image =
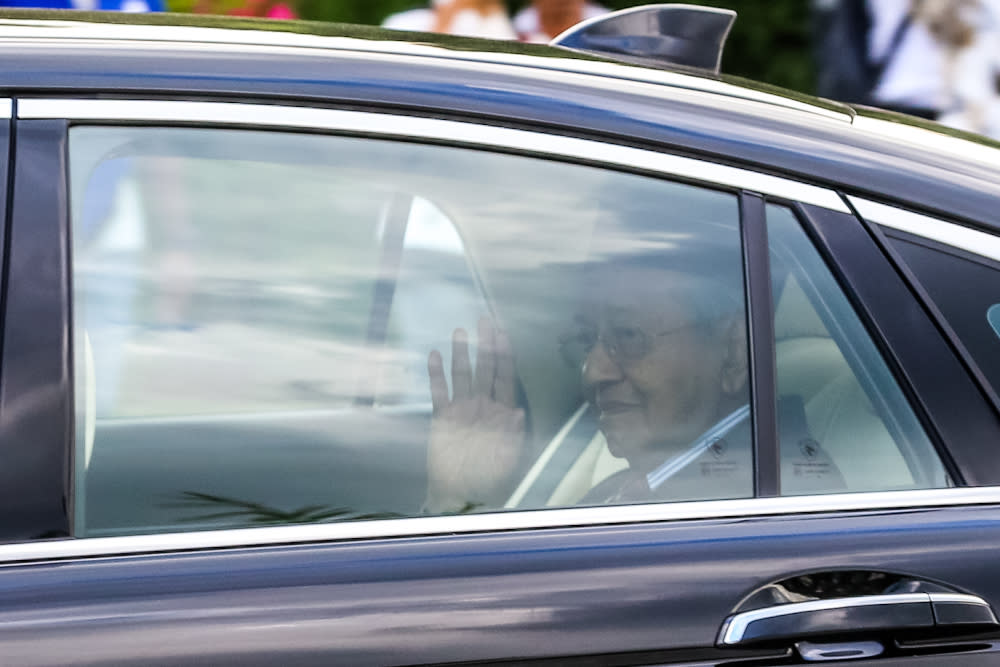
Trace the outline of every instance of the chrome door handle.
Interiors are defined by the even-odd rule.
[[[725,620],[717,638],[717,646],[730,647],[783,639],[796,639],[834,633],[844,635],[861,634],[879,631],[934,628],[937,635],[963,631],[972,626],[1000,626],[990,605],[981,598],[971,595],[951,593],[903,593],[816,600],[778,605],[734,614]]]

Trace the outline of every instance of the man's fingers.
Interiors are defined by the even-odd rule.
[[[478,343],[476,367],[476,390],[479,395],[485,397],[491,397],[493,393],[496,368],[495,337],[495,329],[489,317],[482,317],[478,324]]]
[[[494,384],[495,399],[502,404],[512,408],[516,406],[516,387],[513,355],[509,338],[505,331],[497,331],[495,339],[496,378]]]
[[[443,362],[441,354],[437,350],[433,350],[429,355],[428,360],[428,371],[433,411],[436,414],[446,407],[448,403],[448,390],[443,367]]]
[[[453,338],[452,361],[452,387],[454,400],[469,398],[472,393],[472,376],[470,359],[468,349],[468,335],[464,329],[459,328],[454,331]]]

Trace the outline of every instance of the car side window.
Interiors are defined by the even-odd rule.
[[[74,126],[70,132],[70,156],[76,408],[75,535],[91,536],[482,511],[491,509],[746,497],[752,494],[747,344],[736,194],[598,168],[475,150],[370,139],[228,129]]]
[[[789,208],[772,204],[766,207],[775,309],[775,332],[782,495],[945,487],[950,482],[934,448],[886,364],[831,273]]]
[[[731,192],[592,167],[470,149],[360,138],[228,129],[76,126],[70,132],[74,360],[76,409],[75,534],[95,536],[550,507],[744,498],[753,496],[748,344],[738,198]],[[773,205],[767,209],[775,292],[782,489],[785,494],[942,487],[948,480],[923,430],[864,329],[789,209]]]

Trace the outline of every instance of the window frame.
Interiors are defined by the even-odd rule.
[[[17,508],[0,523],[0,540],[52,539],[70,536],[69,500],[72,496],[71,450],[72,436],[70,333],[66,318],[68,312],[68,206],[65,156],[66,120],[50,119],[14,124],[11,141],[14,158],[10,167],[11,190],[4,252],[5,288],[3,297],[4,321],[0,392],[0,438],[11,475],[0,494],[5,508]]]
[[[743,191],[740,196],[740,210],[741,244],[744,256],[744,285],[746,292],[747,325],[750,367],[751,399],[754,489],[754,498],[780,496],[780,477],[781,459],[778,433],[776,353],[774,323],[774,302],[772,287],[765,198],[757,194]]]
[[[1000,484],[1000,457],[990,457],[983,451],[982,442],[996,442],[1000,429],[1000,414],[957,354],[953,343],[915,290],[904,269],[870,223],[856,213],[848,216],[806,204],[796,204],[795,208],[807,231],[861,317],[932,441],[953,482],[960,486],[988,486]]]
[[[860,390],[864,393],[895,445],[914,481],[927,477],[934,472],[921,461],[927,456],[933,456],[948,475],[948,482],[957,479],[953,462],[933,424],[923,410],[905,376],[894,363],[890,348],[881,341],[879,327],[848,281],[850,277],[837,270],[830,246],[819,246],[824,237],[816,228],[817,220],[810,217],[800,204],[789,205],[772,199],[768,200],[768,213],[775,213],[779,208],[786,211],[803,234],[805,242],[814,248],[817,258],[843,298],[851,314],[839,313],[854,321],[853,326],[840,318],[835,307],[817,284],[822,278],[799,263],[799,271],[807,275],[800,277],[800,286],[830,336],[836,343]],[[887,372],[910,411],[910,415],[902,415],[892,408],[892,393],[882,389],[878,378]],[[858,326],[871,345],[870,349],[880,360],[878,367],[868,362],[864,344],[850,330]],[[921,448],[906,440],[906,422],[919,429],[926,438]],[[874,271],[884,267],[884,263],[872,263]],[[856,220],[851,220],[851,227],[860,229]]]
[[[127,99],[105,100],[33,99],[21,101],[16,114],[19,127],[44,124],[62,129],[61,140],[47,148],[62,151],[61,210],[48,210],[45,215],[61,221],[61,234],[52,248],[44,249],[41,235],[30,241],[32,248],[61,264],[64,348],[60,401],[53,402],[50,414],[65,436],[60,446],[68,461],[60,472],[67,499],[71,497],[74,418],[71,407],[72,363],[69,354],[70,273],[67,234],[68,207],[65,178],[66,138],[70,124],[183,126],[195,123],[201,127],[240,128],[327,133],[433,143],[490,150],[602,167],[727,190],[744,198],[748,205],[761,195],[776,203],[791,204],[854,219],[848,207],[835,191],[815,185],[691,157],[533,131],[488,126],[475,122],[399,116],[390,113],[242,103]],[[314,525],[303,525],[166,534],[82,539],[50,544],[0,545],[0,563],[29,560],[47,555],[58,558],[109,553],[145,553],[176,550],[405,536],[738,517],[759,517],[788,514],[988,503],[1000,502],[999,488],[902,491],[709,501],[504,512],[459,516],[423,517]],[[773,335],[769,345],[752,347],[758,366],[773,364]],[[757,300],[754,312],[748,307],[751,327],[762,318],[770,319],[773,305]],[[15,209],[19,225],[26,226],[31,214],[22,207]],[[5,395],[8,401],[24,386],[11,384]],[[8,535],[0,525],[0,538],[25,539],[25,535]],[[0,421],[0,438],[11,434],[10,427]],[[772,438],[770,455],[777,461],[777,442]],[[67,500],[64,512],[68,527],[72,508]],[[810,216],[802,216],[807,230],[813,226]],[[747,273],[760,271],[750,262]],[[896,380],[905,385],[905,379],[895,372]],[[770,302],[770,280],[765,283]]]

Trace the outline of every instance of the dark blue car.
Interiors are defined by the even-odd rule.
[[[349,27],[168,16],[11,12],[0,17],[0,250],[0,448],[0,663],[14,665],[780,665],[847,660],[866,665],[1000,665],[1000,168],[1000,145],[906,117],[799,96],[720,75],[717,51],[733,17],[724,12],[658,6],[598,18],[542,47]]]

